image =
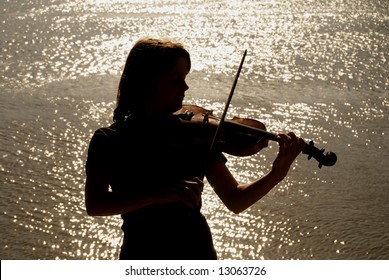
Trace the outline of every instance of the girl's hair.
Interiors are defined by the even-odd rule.
[[[129,54],[121,77],[117,94],[117,102],[113,117],[114,122],[121,122],[130,115],[135,114],[139,108],[143,106],[145,99],[150,97],[146,93],[151,93],[155,92],[156,83],[161,74],[167,73],[173,68],[177,58],[184,57],[188,62],[189,71],[191,67],[190,55],[183,45],[177,42],[171,40],[148,38],[141,39],[135,43]]]

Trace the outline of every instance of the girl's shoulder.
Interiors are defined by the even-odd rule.
[[[95,146],[101,149],[103,147],[111,146],[115,146],[119,139],[116,125],[112,123],[112,125],[105,127],[98,128],[94,133],[92,137],[90,142],[90,146]]]
[[[106,127],[102,127],[97,129],[94,133],[94,138],[95,136],[108,138],[117,137],[117,128],[116,124],[111,124],[110,126]]]

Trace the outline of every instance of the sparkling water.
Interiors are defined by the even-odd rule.
[[[215,245],[220,259],[389,259],[389,171],[388,160],[389,34],[389,2],[385,0],[345,0],[191,1],[169,0],[142,1],[138,0],[10,0],[0,3],[1,20],[0,37],[2,66],[0,70],[1,125],[0,170],[1,187],[0,210],[0,259],[117,259],[121,241],[121,217],[88,217],[84,205],[85,160],[89,141],[96,128],[110,124],[120,75],[127,55],[134,42],[145,36],[172,38],[182,42],[191,52],[193,67],[187,80],[190,87],[185,102],[212,109],[215,115],[221,115],[243,52],[247,48],[248,54],[227,117],[240,116],[261,120],[272,133],[292,131],[309,141],[313,140],[316,146],[336,153],[339,159],[335,166],[318,169],[315,159],[308,160],[305,155],[299,156],[287,177],[263,199],[238,216],[229,212],[209,186],[205,188],[203,210],[213,233]],[[277,144],[273,142],[267,150],[250,157],[236,157],[227,155],[229,168],[240,182],[249,182],[268,172],[277,153]]]

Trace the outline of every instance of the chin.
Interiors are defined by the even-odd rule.
[[[180,110],[181,109],[183,105],[181,103],[180,105],[172,106],[169,111],[169,113],[174,113]]]
[[[183,104],[182,99],[179,103],[178,102],[174,108],[175,108],[175,111],[180,110],[183,106]]]

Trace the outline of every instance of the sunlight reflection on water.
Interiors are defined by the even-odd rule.
[[[2,229],[1,258],[50,259],[116,259],[121,242],[120,217],[91,218],[86,215],[83,199],[84,169],[87,145],[94,130],[111,122],[119,76],[130,47],[138,38],[146,35],[175,38],[188,46],[194,63],[187,100],[211,110],[219,117],[244,49],[249,51],[228,117],[236,116],[253,118],[264,122],[268,130],[275,133],[290,131],[340,153],[336,168],[316,170],[317,163],[302,156],[298,158],[290,176],[264,199],[240,215],[230,214],[209,187],[205,189],[203,210],[208,219],[215,237],[215,244],[221,259],[254,259],[385,258],[389,257],[386,210],[389,205],[386,192],[388,166],[376,164],[386,159],[388,148],[386,138],[388,131],[388,42],[384,27],[387,20],[387,1],[251,1],[138,1],[132,0],[100,1],[52,1],[8,1],[3,8],[1,54],[3,65],[0,72],[2,94],[1,155],[0,169],[3,179],[1,225]],[[247,182],[264,174],[270,169],[278,147],[272,142],[267,150],[248,159],[228,156],[228,165],[239,181]]]

